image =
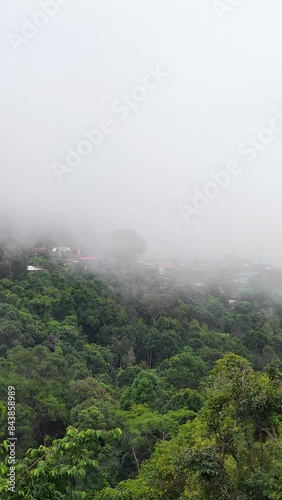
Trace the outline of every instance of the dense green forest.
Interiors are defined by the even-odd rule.
[[[198,293],[185,286],[172,286],[156,274],[146,274],[136,269],[117,269],[105,273],[78,268],[70,269],[46,255],[32,261],[45,268],[44,272],[27,273],[29,254],[23,250],[0,251],[0,404],[1,462],[0,497],[33,500],[192,499],[262,499],[275,500],[282,499],[282,441],[281,437],[282,413],[282,306],[261,292],[241,298],[231,308],[226,296],[215,293]],[[15,388],[16,414],[16,492],[8,492],[10,467],[7,428],[7,387]]]

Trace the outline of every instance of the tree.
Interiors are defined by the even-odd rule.
[[[217,362],[216,366],[212,372],[211,389],[205,409],[203,413],[211,433],[215,440],[215,449],[218,456],[233,485],[238,492],[246,494],[256,499],[267,498],[279,498],[282,494],[282,490],[276,482],[277,465],[282,458],[282,446],[279,432],[281,428],[282,400],[282,391],[280,383],[266,374],[255,373],[248,361],[241,357],[233,354],[229,354]],[[266,490],[270,496],[265,496]]]
[[[198,387],[200,379],[206,374],[206,367],[201,358],[193,354],[190,348],[184,348],[183,352],[175,355],[169,359],[163,361],[159,368],[159,372],[165,382],[179,389],[186,388],[196,389]]]
[[[163,359],[168,358],[179,352],[182,346],[182,341],[178,333],[169,330],[167,331],[160,332],[154,327],[148,330],[143,340],[144,346],[147,352],[147,361],[149,368],[158,365]]]
[[[135,378],[131,386],[124,389],[123,393],[120,400],[121,406],[124,409],[129,409],[132,405],[137,404],[145,404],[152,405],[156,400],[160,393],[161,383],[160,378],[151,372],[142,370]]]
[[[117,411],[117,414],[124,428],[124,432],[128,438],[132,453],[132,458],[136,465],[137,470],[140,471],[140,465],[142,461],[150,456],[156,443],[165,440],[170,439],[173,435],[177,434],[180,424],[195,416],[194,412],[183,408],[176,411],[170,411],[165,414],[162,414],[149,408],[148,406],[139,404],[131,407],[130,411]]]
[[[73,427],[69,427],[65,435],[62,439],[56,440],[49,446],[41,446],[37,449],[29,449],[24,459],[20,460],[15,468],[16,472],[16,490],[13,495],[16,500],[21,498],[39,500],[43,498],[47,500],[78,500],[86,498],[85,483],[85,479],[88,471],[98,466],[95,456],[100,445],[109,439],[117,439],[121,436],[121,432],[118,428],[112,431],[105,432],[88,429],[84,431],[79,431]],[[5,441],[0,451],[7,456],[1,466],[0,493],[3,495],[7,493],[9,486],[7,475],[8,473],[8,460],[7,455],[9,442]]]

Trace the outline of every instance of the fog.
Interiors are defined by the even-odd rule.
[[[282,232],[280,228],[282,164],[282,35],[281,26],[282,5],[280,0],[252,0],[215,2],[211,0],[146,0],[139,2],[128,0],[41,0],[1,0],[0,11],[2,72],[0,81],[1,117],[1,212],[0,233],[8,225],[20,239],[64,230],[78,240],[88,240],[95,249],[107,234],[120,227],[136,230],[147,241],[147,255],[163,257],[218,257],[231,253],[248,258],[271,260],[281,266]],[[207,192],[211,172],[225,171],[229,162],[237,162],[236,174],[222,174],[220,183],[226,187],[209,188],[212,196],[195,202],[195,192]],[[79,159],[73,152],[93,129],[100,131],[92,134],[92,151]],[[36,28],[31,22],[47,24]],[[43,7],[48,13],[40,17]]]

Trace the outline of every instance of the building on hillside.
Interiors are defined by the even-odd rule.
[[[56,247],[52,249],[52,254],[56,256],[61,257],[71,253],[71,251],[70,247]]]
[[[94,262],[98,259],[97,258],[96,256],[81,256],[81,253],[79,248],[78,248],[75,256],[78,261],[81,262]]]
[[[237,300],[235,299],[229,299],[228,302],[229,306],[233,308],[237,303]]]
[[[43,268],[37,267],[30,265],[27,266],[27,271],[30,272],[46,271]]]
[[[172,274],[174,270],[174,267],[172,263],[167,261],[163,262],[159,262],[159,266],[158,271],[159,269],[159,274],[162,276],[166,274]]]

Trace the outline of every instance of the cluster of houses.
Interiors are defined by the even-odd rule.
[[[195,260],[188,262],[173,260],[139,260],[136,267],[143,273],[151,275],[152,274],[161,277],[163,281],[172,285],[176,284],[185,286],[189,286],[200,293],[206,293],[211,287],[216,287],[219,293],[229,296],[230,307],[234,305],[239,297],[243,294],[252,292],[250,283],[252,278],[262,273],[266,273],[272,269],[272,264],[255,261],[240,260],[235,257],[231,257],[216,261]],[[49,254],[54,260],[60,260],[66,266],[71,267],[82,266],[86,269],[92,265],[98,263],[96,256],[82,256],[79,248],[75,253],[69,247],[64,247],[60,246],[49,249],[45,247],[37,247],[33,249],[33,254],[37,256]],[[45,270],[39,266],[29,265],[27,269],[30,272],[38,272]],[[115,265],[115,258],[108,258],[106,264],[111,267]],[[99,269],[103,270],[105,262],[100,262]]]
[[[216,284],[220,294],[231,295],[230,304],[231,306],[236,300],[236,298],[243,295],[241,294],[252,293],[251,281],[256,276],[270,272],[273,268],[272,263],[267,263],[256,261],[250,261],[242,260],[235,258],[224,259],[219,262],[194,262],[191,268],[191,284],[196,289],[206,289],[210,286]]]
[[[219,294],[223,294],[230,297],[230,306],[234,305],[240,296],[253,292],[251,285],[251,280],[256,276],[270,272],[273,268],[271,263],[265,263],[257,261],[250,261],[238,259],[235,257],[229,257],[218,261],[195,260],[187,262],[175,261],[139,261],[138,265],[144,272],[157,274],[172,284],[179,283],[187,286],[188,285],[195,291],[201,294],[207,292],[212,288],[217,290]]]
[[[54,247],[52,250],[46,247],[37,247],[33,248],[33,254],[36,256],[49,255],[55,259],[59,259],[67,266],[76,266],[81,264],[92,263],[96,262],[96,256],[82,256],[79,248],[74,254],[70,247],[59,246],[61,247]],[[32,272],[36,272],[43,271],[45,270],[41,267],[30,265],[27,267],[27,271]]]

